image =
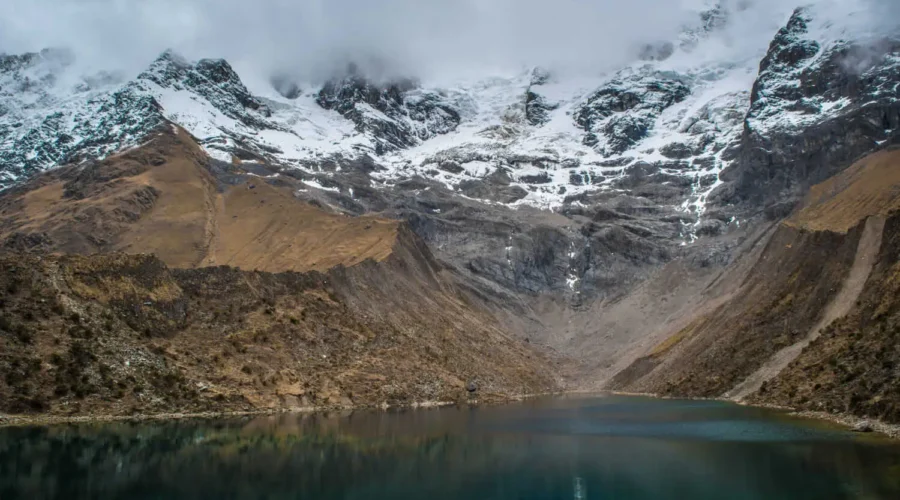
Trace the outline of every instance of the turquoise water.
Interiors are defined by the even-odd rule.
[[[612,396],[549,398],[502,406],[322,415],[293,415],[240,419],[76,425],[0,429],[0,499],[85,498],[174,499],[193,498],[274,499],[780,499],[900,499],[900,446],[893,442],[866,438],[813,422],[794,419],[777,412],[716,402],[676,401]]]

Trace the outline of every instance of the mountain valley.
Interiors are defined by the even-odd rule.
[[[0,413],[70,416],[375,406],[495,400],[548,392],[617,390],[680,397],[725,398],[900,422],[896,287],[900,215],[900,28],[869,24],[864,2],[820,1],[768,15],[778,27],[754,38],[743,31],[741,21],[757,14],[753,3],[705,2],[675,40],[647,40],[627,66],[587,77],[535,66],[509,75],[437,83],[405,76],[378,79],[353,63],[321,84],[243,74],[224,59],[190,60],[166,50],[134,78],[113,72],[81,74],[76,53],[60,49],[0,57],[0,402]]]

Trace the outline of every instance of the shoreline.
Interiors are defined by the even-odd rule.
[[[845,414],[833,414],[825,412],[809,411],[801,411],[789,409],[790,415],[808,419],[820,420],[830,422],[848,428],[852,431],[855,427],[863,425],[868,426],[872,432],[867,432],[853,431],[862,435],[871,434],[882,435],[894,440],[900,439],[900,424],[894,424],[888,423],[875,419],[865,418],[853,415]]]
[[[435,408],[450,406],[458,403],[436,401],[416,403],[400,406],[333,406],[278,408],[268,408],[255,410],[233,411],[213,411],[189,413],[162,413],[127,415],[78,415],[74,416],[44,415],[25,416],[21,415],[0,415],[0,428],[7,427],[45,426],[68,424],[163,421],[170,420],[205,419],[268,416],[296,414],[310,414],[352,411],[404,409]]]
[[[618,395],[647,397],[659,399],[708,401],[716,401],[732,403],[742,406],[761,408],[783,411],[789,416],[832,423],[846,428],[861,435],[872,434],[879,434],[892,439],[900,439],[900,424],[887,423],[877,419],[862,417],[845,413],[832,413],[819,411],[801,410],[788,406],[763,403],[753,403],[725,398],[683,397],[676,397],[646,393],[640,393],[620,391],[610,391],[609,393]],[[855,427],[867,425],[872,432],[864,432],[854,431]]]
[[[68,424],[106,423],[119,422],[175,421],[180,420],[270,416],[296,414],[322,414],[336,412],[406,410],[443,408],[453,406],[483,406],[518,402],[537,397],[564,394],[562,393],[542,393],[536,394],[499,397],[493,394],[484,399],[473,399],[465,402],[453,401],[424,401],[401,405],[355,405],[343,406],[339,405],[271,408],[264,408],[252,410],[232,410],[196,412],[177,412],[123,415],[88,414],[84,415],[14,415],[0,414],[0,428],[9,427],[48,426]]]
[[[872,432],[857,432],[862,436],[868,434],[882,435],[892,439],[900,439],[900,424],[893,424],[874,419],[861,417],[850,414],[803,410],[781,405],[758,403],[751,403],[724,398],[676,397],[652,394],[620,391],[567,391],[563,392],[513,396],[498,398],[494,396],[485,400],[474,399],[466,402],[448,401],[425,401],[402,405],[313,406],[306,407],[272,408],[238,411],[213,411],[189,413],[178,412],[129,415],[79,415],[73,416],[51,415],[0,415],[0,428],[9,427],[48,426],[68,424],[127,422],[167,421],[245,417],[256,417],[295,414],[310,414],[353,411],[385,411],[392,410],[445,408],[451,406],[487,406],[512,403],[543,396],[587,395],[613,395],[643,397],[666,400],[720,401],[745,406],[783,411],[789,416],[832,423],[852,431],[856,427],[866,425]]]

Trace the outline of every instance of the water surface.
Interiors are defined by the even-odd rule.
[[[792,418],[778,412],[717,402],[679,401],[611,396],[550,398],[503,406],[321,415],[288,415],[244,419],[74,425],[0,429],[0,499],[81,498],[181,499],[186,498],[289,499],[732,499],[900,499],[900,447],[896,442],[867,438],[814,422]]]

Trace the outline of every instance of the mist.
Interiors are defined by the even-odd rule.
[[[451,0],[4,0],[0,9],[0,52],[19,53],[49,47],[70,47],[82,61],[98,67],[111,66],[137,72],[163,50],[170,47],[189,58],[224,57],[233,63],[266,71],[290,72],[306,79],[319,79],[351,60],[374,69],[420,77],[438,77],[456,73],[503,72],[530,65],[576,69],[595,70],[621,62],[621,58],[641,42],[672,38],[692,15],[676,1],[654,0]]]
[[[635,48],[645,43],[674,39],[684,26],[698,22],[697,12],[711,0],[222,0],[3,0],[0,10],[0,53],[18,53],[50,47],[71,47],[81,64],[93,69],[139,72],[163,50],[171,47],[189,59],[221,56],[242,70],[249,69],[260,75],[282,74],[305,81],[321,81],[352,61],[369,73],[438,79],[468,75],[500,74],[540,65],[551,70],[600,73],[616,67],[634,56]],[[735,18],[731,42],[764,46],[794,7],[779,0],[723,0],[728,9],[746,11]],[[859,0],[896,11],[893,0]]]

